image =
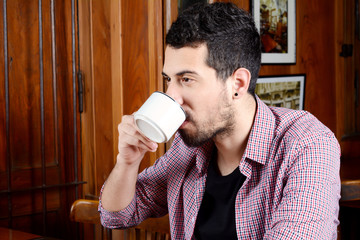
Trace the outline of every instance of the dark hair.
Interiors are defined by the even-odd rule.
[[[214,3],[212,4],[195,4],[183,11],[172,25],[167,34],[166,39],[166,44],[174,48],[191,47],[195,48],[202,44],[206,43],[208,50],[207,65],[215,69],[217,73],[218,78],[225,80],[232,75],[235,70],[242,67],[248,69],[252,75],[248,92],[254,95],[255,87],[261,63],[261,48],[260,37],[252,16],[244,10],[240,9],[235,5],[231,3]]]

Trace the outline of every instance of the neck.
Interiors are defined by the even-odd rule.
[[[236,117],[235,122],[235,126],[232,132],[223,136],[216,136],[214,140],[218,153],[217,158],[217,162],[219,170],[222,175],[227,175],[231,173],[235,168],[239,166],[242,157],[245,151],[249,136],[253,123],[256,111],[256,103],[255,99],[251,95],[247,95],[237,102],[235,115]]]

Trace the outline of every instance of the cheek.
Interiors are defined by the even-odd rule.
[[[219,106],[220,100],[224,98],[224,94],[226,94],[226,89],[225,91],[224,86],[219,84],[215,86],[205,86],[202,88],[192,89],[193,91],[189,91],[187,95],[183,95],[184,104],[183,104],[185,111],[188,111],[188,113],[193,115],[194,118],[199,119],[206,117],[206,115],[212,115],[213,112],[217,112]]]
[[[192,109],[193,118],[201,122],[203,121],[207,121],[210,117],[211,119],[215,117],[218,111],[218,102],[213,98],[200,98],[202,99],[198,99],[196,102],[195,101]]]

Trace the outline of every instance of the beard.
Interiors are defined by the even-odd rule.
[[[201,122],[195,120],[192,115],[187,113],[187,121],[192,124],[193,124],[196,130],[192,133],[184,129],[180,129],[179,133],[187,146],[194,147],[200,146],[208,141],[216,137],[224,137],[231,134],[233,132],[235,124],[235,112],[232,105],[225,98],[225,93],[223,98],[222,98],[217,107],[217,109],[213,109],[209,112],[208,117],[205,121]]]

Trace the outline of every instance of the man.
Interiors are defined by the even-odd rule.
[[[174,98],[185,110],[187,118],[176,135],[171,148],[155,164],[138,175],[139,164],[147,151],[156,151],[157,145],[140,134],[134,123],[133,116],[124,116],[118,128],[119,138],[117,162],[102,190],[99,208],[103,225],[110,228],[124,228],[136,225],[148,217],[157,217],[169,214],[172,239],[336,239],[340,192],[339,165],[340,151],[338,143],[332,132],[308,112],[268,107],[253,93],[260,66],[260,38],[251,16],[228,2],[203,5],[196,5],[184,11],[173,24],[167,35],[163,75],[167,83],[167,94]]]

